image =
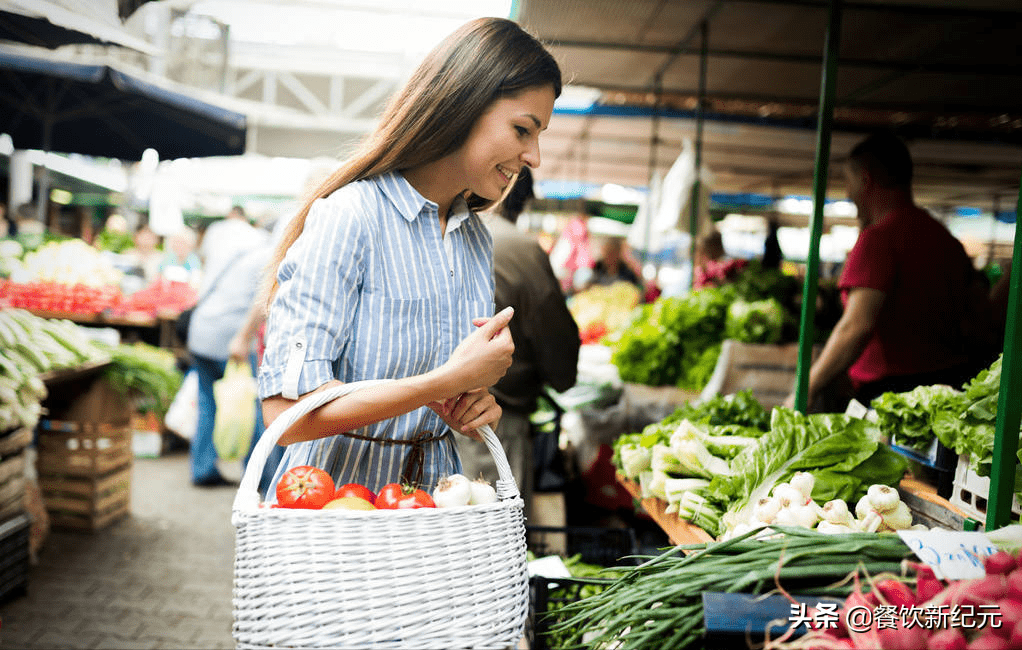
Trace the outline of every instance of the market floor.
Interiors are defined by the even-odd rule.
[[[177,451],[155,459],[135,459],[130,516],[94,534],[52,530],[42,547],[37,564],[31,568],[27,595],[0,604],[0,649],[210,649],[235,647],[231,633],[234,532],[230,516],[235,487],[196,489],[189,480],[187,452]]]

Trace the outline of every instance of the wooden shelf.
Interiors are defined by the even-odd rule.
[[[711,535],[702,529],[680,518],[676,514],[664,512],[668,504],[660,499],[652,498],[642,498],[639,485],[619,475],[617,480],[634,498],[639,499],[644,509],[667,534],[674,545],[699,544],[716,541]]]

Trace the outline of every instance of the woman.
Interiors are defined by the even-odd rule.
[[[511,362],[510,309],[494,317],[491,239],[474,211],[496,202],[523,166],[539,166],[538,135],[548,124],[561,84],[559,67],[542,45],[511,21],[486,17],[463,25],[430,53],[386,109],[378,126],[352,158],[330,177],[290,223],[270,268],[276,271],[268,317],[266,351],[260,373],[260,391],[267,426],[301,396],[341,382],[388,378],[396,380],[339,398],[308,414],[289,428],[279,442],[289,446],[277,475],[296,465],[313,465],[327,470],[338,483],[358,482],[375,491],[402,476],[430,489],[444,475],[461,470],[450,429],[475,438],[475,429],[484,424],[496,425],[501,410],[487,389],[502,376]]]

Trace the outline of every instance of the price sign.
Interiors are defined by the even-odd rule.
[[[921,561],[931,567],[938,578],[953,580],[983,578],[985,574],[983,559],[999,550],[983,532],[972,532],[937,530],[925,531],[899,530],[898,534]]]

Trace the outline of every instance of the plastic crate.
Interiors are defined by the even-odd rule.
[[[953,491],[948,501],[980,521],[985,520],[987,510],[990,487],[990,477],[981,477],[969,468],[969,454],[959,455],[954,480]],[[1019,501],[1019,497],[1016,493],[1013,498],[1011,511],[1017,520],[1022,515],[1022,506]]]
[[[566,639],[559,633],[551,634],[551,627],[568,618],[558,614],[559,607],[579,600],[588,594],[582,590],[589,585],[598,589],[612,583],[610,579],[580,578],[549,578],[541,576],[535,576],[530,579],[530,610],[526,630],[526,635],[530,650],[559,650]]]
[[[29,544],[30,522],[29,517],[22,513],[0,523],[0,602],[5,602],[16,597],[23,595],[27,588],[29,569]]]
[[[582,562],[608,567],[625,563],[638,563],[624,558],[638,553],[638,545],[634,531],[630,528],[526,526],[526,534],[527,548],[537,556],[558,555],[567,558],[580,554]]]

